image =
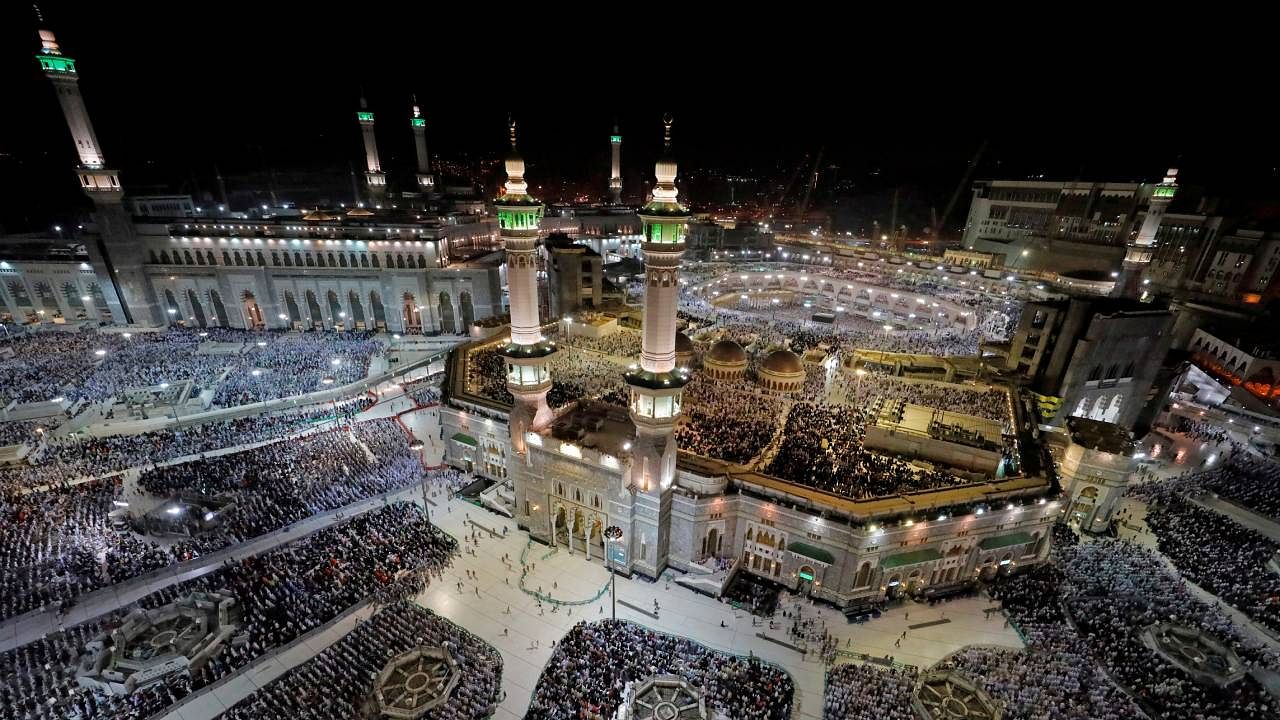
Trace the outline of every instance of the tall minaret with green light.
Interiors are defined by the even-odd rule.
[[[650,201],[637,212],[643,226],[642,244],[645,266],[645,291],[643,309],[642,347],[639,365],[624,375],[630,394],[630,416],[636,428],[636,438],[631,451],[631,485],[637,490],[636,503],[647,507],[647,511],[636,513],[636,530],[642,537],[632,539],[631,548],[644,548],[643,553],[633,553],[634,564],[644,573],[656,576],[666,564],[669,544],[671,493],[676,473],[677,448],[674,433],[680,415],[682,388],[688,381],[687,369],[676,367],[675,356],[679,272],[690,213],[677,200],[677,165],[671,154],[671,116],[664,117],[664,155],[656,164],[656,181]]]
[[[114,320],[123,323],[158,326],[162,320],[152,287],[142,268],[146,261],[145,252],[131,217],[122,204],[124,192],[117,170],[108,168],[81,95],[76,60],[63,54],[52,31],[39,30],[41,48],[36,57],[45,75],[52,83],[60,103],[80,161],[75,170],[82,189],[95,205],[94,220],[99,239],[84,244],[99,277],[110,278],[110,288],[102,288]]]
[[[545,399],[552,383],[547,362],[556,349],[541,333],[538,303],[538,267],[537,246],[544,205],[528,194],[524,177],[525,165],[517,150],[516,125],[512,120],[509,125],[511,151],[505,162],[507,177],[503,191],[495,201],[500,233],[506,253],[511,336],[510,341],[502,350],[506,365],[507,387],[515,399],[508,424],[513,448],[522,458],[527,454],[527,433],[540,431],[549,425],[554,417]]]
[[[410,120],[411,127],[414,135],[417,165],[417,178],[419,189],[426,194],[434,190],[434,178],[431,172],[425,134],[426,126],[426,120],[417,104],[415,95],[413,100],[412,113]]]
[[[611,171],[609,183],[610,203],[614,205],[621,205],[622,184],[620,158],[622,139],[616,121],[610,138],[611,158]]]
[[[367,166],[365,177],[371,195],[375,204],[381,204],[386,195],[386,176],[381,170],[375,135],[375,118],[374,113],[368,110],[365,98],[361,96],[360,103],[360,110],[356,113],[358,121],[361,127],[366,156]]]
[[[1156,243],[1156,237],[1164,215],[1177,190],[1177,169],[1172,168],[1167,171],[1162,182],[1152,187],[1151,195],[1143,222],[1137,234],[1127,247],[1120,276],[1116,283],[1113,295],[1147,300],[1150,296],[1144,287],[1144,273],[1151,263]]]

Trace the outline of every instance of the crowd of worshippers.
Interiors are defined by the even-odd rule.
[[[784,428],[779,448],[764,470],[767,474],[837,495],[858,499],[953,486],[962,482],[959,478],[943,471],[917,468],[902,460],[870,451],[863,444],[866,418],[860,408],[800,402],[791,407]]]
[[[653,675],[677,675],[703,694],[709,715],[719,714],[737,720],[783,720],[790,718],[794,691],[793,682],[785,672],[754,657],[731,656],[711,650],[687,638],[663,634],[629,623],[613,620],[577,623],[558,643],[539,680],[526,715],[527,720],[565,720],[596,717],[612,718],[629,683],[641,682]]]
[[[1133,488],[1131,494],[1142,498],[1149,504],[1145,522],[1156,538],[1159,550],[1172,561],[1184,578],[1212,593],[1254,620],[1280,634],[1280,574],[1268,567],[1268,562],[1277,556],[1280,546],[1264,535],[1224,515],[1189,501],[1185,494],[1191,483],[1164,483],[1153,481]],[[1238,468],[1230,465],[1196,475],[1213,475],[1218,482],[1237,474]],[[1202,478],[1194,477],[1192,481],[1205,482]]]
[[[120,697],[77,686],[74,672],[85,643],[120,625],[131,607],[0,654],[0,704],[7,718],[18,720],[143,720],[167,708],[185,696],[247,666],[267,654],[331,620],[363,600],[393,604],[422,591],[432,577],[437,578],[458,550],[456,541],[428,522],[416,505],[398,502],[381,507],[262,555],[225,563],[213,572],[150,593],[136,605],[151,610],[198,592],[230,592],[235,598],[239,625],[237,633],[245,636],[246,642],[228,643],[204,665],[171,676],[163,682]]]
[[[0,447],[23,444],[36,445],[46,433],[57,426],[61,420],[61,416],[56,416],[49,419],[0,422]]]
[[[139,480],[141,489],[160,495],[190,491],[237,501],[215,527],[176,542],[163,544],[142,538],[111,518],[121,491],[117,478],[101,478],[75,484],[62,480],[45,489],[29,490],[17,480],[4,486],[0,510],[0,619],[48,606],[70,603],[86,592],[166,567],[280,527],[306,517],[414,483],[422,470],[407,449],[407,437],[393,419],[355,424],[352,435],[344,430],[316,433],[295,443],[281,442],[242,452],[143,470]],[[289,428],[310,413],[296,413],[282,426],[261,416],[254,427],[265,433]],[[122,469],[115,460],[96,468],[82,468],[88,476]],[[160,436],[144,441],[164,446]],[[291,475],[302,468],[307,474]]]
[[[1076,632],[1094,660],[1117,682],[1131,693],[1152,718],[1217,718],[1221,720],[1243,720],[1280,715],[1280,702],[1269,695],[1249,676],[1225,688],[1200,683],[1153,651],[1143,640],[1141,633],[1155,623],[1174,622],[1205,633],[1235,652],[1247,668],[1258,666],[1274,670],[1280,667],[1280,657],[1246,637],[1216,603],[1207,603],[1196,597],[1182,579],[1173,575],[1154,551],[1126,541],[1104,540],[1054,547],[1055,564],[1062,574],[1057,596],[1043,591],[1027,593],[1026,602],[1038,608],[1059,602],[1075,623]]]
[[[162,462],[230,447],[267,441],[304,430],[329,420],[346,420],[373,405],[372,397],[363,395],[334,403],[300,409],[185,425],[137,434],[100,437],[77,435],[56,436],[45,432],[42,445],[26,457],[26,463],[0,469],[0,485],[28,487],[91,476],[96,477],[134,467]]]
[[[552,386],[547,396],[547,403],[555,409],[582,398],[594,398],[625,405],[624,376],[626,365],[603,357],[562,348],[549,361]],[[512,404],[514,400],[506,385],[506,373],[504,359],[497,346],[468,351],[466,384],[468,391],[504,404]]]
[[[642,341],[642,335],[638,332],[626,329],[596,338],[576,335],[566,338],[563,342],[569,349],[584,349],[607,355],[625,358],[634,358],[640,356]]]
[[[1226,432],[1216,425],[1209,423],[1193,420],[1183,416],[1179,416],[1173,429],[1177,432],[1186,435],[1191,439],[1218,444],[1230,441],[1230,437]]]
[[[354,424],[350,430],[340,429],[304,436],[296,441],[274,443],[243,452],[217,456],[143,471],[137,480],[141,490],[162,499],[181,492],[184,501],[194,496],[232,502],[229,509],[220,514],[218,525],[208,530],[192,531],[192,539],[205,553],[270,532],[314,515],[417,483],[424,471],[420,463],[408,450],[408,436],[396,420],[386,418]]]
[[[696,375],[684,388],[681,421],[676,430],[676,438],[679,448],[696,454],[736,463],[746,463],[759,455],[771,442],[780,423],[777,399],[768,396],[751,383],[739,380],[715,380]]]
[[[502,656],[494,648],[468,631],[411,602],[401,602],[382,609],[327,649],[243,700],[222,715],[222,720],[348,720],[365,716],[365,705],[370,701],[378,675],[392,658],[417,648],[445,648],[457,663],[458,680],[445,700],[419,717],[423,720],[479,720],[492,714],[501,695]],[[397,697],[396,688],[386,688],[388,698]]]
[[[330,387],[338,387],[362,380],[367,376],[371,358],[383,354],[383,346],[368,332],[314,332],[286,333],[267,332],[254,335],[258,339],[250,343],[215,395],[214,402],[222,406],[233,406],[304,394]]]
[[[823,720],[919,720],[911,704],[917,677],[916,671],[912,668],[873,667],[869,665],[849,663],[835,666],[826,675]]]
[[[419,406],[428,406],[438,404],[441,399],[438,380],[431,378],[427,378],[407,383],[402,386],[405,394]]]
[[[833,375],[832,397],[854,406],[866,406],[878,400],[890,400],[920,405],[955,413],[967,414],[1006,424],[1010,422],[1008,396],[1004,391],[993,388],[982,389],[951,383],[914,382],[875,371],[870,371],[860,375],[843,372]]]
[[[1280,521],[1280,463],[1273,459],[1252,456],[1244,453],[1235,453],[1226,462],[1211,470],[1188,477],[1195,486],[1194,492],[1208,490],[1270,518]]]
[[[326,376],[339,386],[365,378],[371,358],[382,353],[383,347],[367,333],[245,331],[228,329],[194,330],[171,328],[156,332],[109,333],[83,328],[76,330],[53,330],[29,333],[6,344],[14,354],[0,361],[0,400],[23,403],[62,399],[69,402],[80,400],[95,403],[110,400],[121,401],[126,390],[193,381],[193,394],[218,385],[214,401],[224,406],[292,396],[320,389]],[[207,343],[231,344],[217,352],[203,352]]]

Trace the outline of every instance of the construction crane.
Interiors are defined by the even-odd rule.
[[[935,240],[941,241],[941,231],[958,201],[961,194],[971,181],[973,173],[988,145],[988,141],[984,138],[968,164],[964,173],[943,211],[941,216],[935,218],[933,228],[933,236]]]

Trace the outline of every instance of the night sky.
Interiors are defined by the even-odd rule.
[[[264,166],[271,166],[282,189],[308,183],[332,189],[333,200],[349,200],[349,167],[363,168],[361,137],[354,116],[362,87],[377,118],[383,169],[408,179],[414,162],[408,121],[411,92],[427,114],[431,155],[472,167],[504,153],[506,113],[517,116],[530,182],[551,200],[590,190],[603,195],[610,129],[616,116],[624,136],[623,159],[628,190],[640,191],[660,147],[662,112],[675,114],[675,148],[693,205],[727,200],[725,173],[760,178],[755,190],[784,183],[804,157],[825,150],[817,203],[853,203],[855,225],[883,211],[892,188],[900,188],[904,218],[922,224],[930,206],[942,210],[979,143],[990,142],[974,177],[1156,181],[1167,166],[1178,164],[1184,183],[1236,196],[1252,208],[1276,195],[1280,147],[1260,118],[1254,126],[1234,115],[1220,125],[1184,108],[1150,119],[1120,101],[1061,102],[1058,81],[1044,77],[1045,88],[976,62],[961,63],[955,78],[885,78],[882,66],[836,65],[817,57],[804,68],[786,51],[773,49],[780,72],[752,73],[744,56],[676,52],[673,76],[654,79],[651,52],[608,48],[590,34],[552,39],[537,33],[517,51],[501,43],[494,20],[461,27],[388,10],[375,17],[357,15],[352,4],[335,13],[313,3],[296,12],[263,11],[252,5],[156,5],[123,12],[118,4],[42,3],[47,25],[56,32],[64,52],[78,60],[83,94],[108,161],[132,193],[214,193],[213,166],[220,166],[233,194],[260,183]],[[17,2],[0,20],[0,82],[8,106],[0,116],[0,229],[12,232],[42,230],[86,207],[72,174],[75,158],[57,100],[33,57],[39,45],[31,10]],[[961,223],[968,204],[966,191],[949,224]],[[607,56],[628,57],[610,66]]]

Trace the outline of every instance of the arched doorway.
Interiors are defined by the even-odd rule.
[[[816,579],[816,573],[813,567],[809,565],[802,565],[797,572],[797,592],[807,595],[811,593]]]
[[[286,291],[284,296],[286,308],[290,321],[291,328],[297,330],[303,328],[302,316],[292,291]]]
[[[215,319],[220,327],[230,327],[227,312],[221,296],[217,290],[211,290],[210,295],[211,303],[213,307]]]
[[[474,311],[472,301],[472,294],[468,291],[462,291],[459,296],[459,302],[462,325],[460,332],[469,332],[470,328],[474,322]]]
[[[1114,423],[1119,417],[1123,401],[1123,394],[1117,393],[1112,399],[1107,408],[1103,414],[1103,420],[1106,422]]]
[[[893,574],[886,585],[886,597],[890,599],[895,599],[902,596],[904,589],[902,583],[902,579],[900,574]]]
[[[326,295],[332,325],[335,330],[343,330],[347,327],[345,313],[342,309],[335,291],[329,290]]]
[[[863,562],[856,576],[854,586],[858,588],[865,587],[869,584],[870,578],[871,564],[868,562]]]
[[[260,330],[264,328],[265,324],[263,314],[254,294],[247,290],[242,293],[242,303],[247,329]]]
[[[452,334],[457,334],[457,329],[454,318],[453,305],[449,293],[442,291],[439,295],[439,316],[441,320],[441,332]]]
[[[188,289],[186,294],[188,303],[191,308],[193,316],[198,327],[203,328],[207,327],[207,319],[202,306],[194,290]]]
[[[88,318],[88,313],[85,303],[88,298],[87,295],[83,297],[77,288],[73,283],[67,282],[62,285],[62,290],[66,304],[73,318],[79,320],[84,320]]]
[[[171,289],[164,289],[165,309],[167,315],[167,319],[170,324],[185,325],[184,318],[176,297]]]
[[[37,282],[35,286],[36,293],[39,298],[47,320],[63,319],[63,315],[57,301],[52,287],[47,282]]]
[[[711,528],[704,539],[702,553],[704,557],[709,556],[713,556],[717,554],[719,549],[720,534],[718,528]]]
[[[351,311],[351,319],[353,323],[353,328],[357,330],[364,330],[366,327],[365,316],[362,304],[358,295],[355,291],[349,291],[348,296],[348,306]]]
[[[378,330],[387,330],[387,324],[385,310],[379,295],[377,291],[370,291],[370,304],[374,328]]]
[[[553,544],[558,545],[568,543],[569,529],[567,525],[566,511],[563,505],[559,505],[556,509],[553,519]]]
[[[104,294],[99,284],[95,282],[91,282],[88,287],[88,293],[98,313],[100,320],[104,322],[112,322],[112,317],[111,312]]]
[[[305,297],[309,314],[309,322],[312,329],[323,329],[324,325],[323,320],[323,315],[315,293],[311,290],[306,290]]]
[[[405,324],[405,332],[422,332],[421,313],[416,301],[415,295],[411,293],[404,293],[402,300],[402,314]]]
[[[31,323],[38,322],[39,318],[24,283],[17,280],[10,280],[7,284],[10,297],[22,317],[22,322],[27,323]]]

